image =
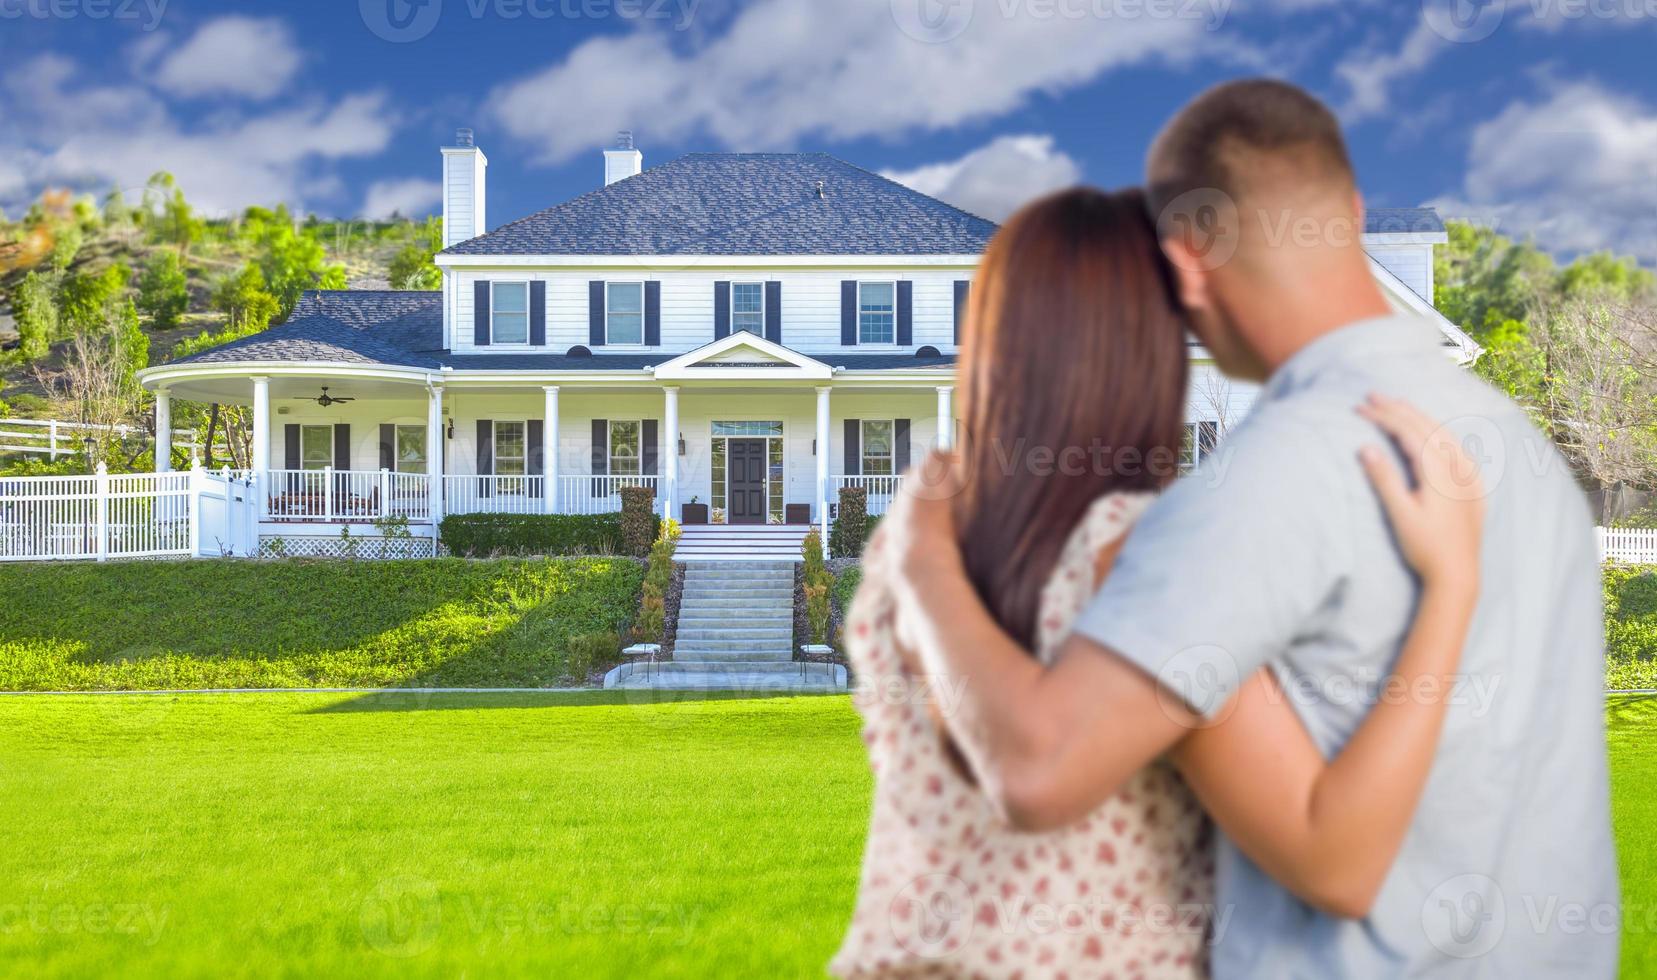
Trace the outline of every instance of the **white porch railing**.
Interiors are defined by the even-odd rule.
[[[1657,564],[1657,529],[1621,528],[1607,528],[1601,527],[1596,529],[1601,561],[1611,561],[1635,564]]]
[[[200,471],[109,476],[100,470],[97,475],[81,477],[29,477],[0,479],[0,560],[11,561],[134,558],[195,554],[195,531],[199,501],[195,483]]]
[[[515,514],[536,514],[545,512],[545,476],[482,476],[444,475],[444,512],[450,514],[498,513]]]
[[[839,489],[845,487],[863,487],[867,493],[867,513],[871,515],[883,515],[889,507],[901,483],[902,476],[880,476],[861,475],[857,476],[837,476],[831,477],[833,488],[830,504],[838,504]]]
[[[372,521],[390,517],[405,517],[412,521],[424,521],[430,518],[429,477],[425,474],[400,473],[387,470],[349,471],[328,468],[321,470],[269,470],[263,483],[263,515],[270,520],[333,521]]]
[[[651,487],[655,501],[654,509],[659,510],[661,506],[660,477],[652,475],[640,476],[608,476],[563,476],[559,478],[558,490],[559,511],[571,514],[596,514],[618,512],[623,508],[619,489],[631,486]]]

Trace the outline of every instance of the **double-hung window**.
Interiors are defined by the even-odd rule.
[[[494,426],[494,451],[493,462],[496,476],[521,478],[527,474],[527,427],[524,421],[495,421]],[[524,483],[523,479],[500,479],[499,493],[524,493]]]
[[[636,476],[642,474],[642,424],[637,420],[612,420],[609,424],[609,465],[611,474],[617,476]]]
[[[890,344],[895,342],[896,284],[892,282],[867,282],[859,284],[859,329],[858,340],[860,344]]]
[[[396,472],[416,474],[425,473],[427,469],[426,427],[422,425],[397,425],[395,429],[394,460]]]
[[[305,470],[322,470],[333,465],[334,460],[333,445],[334,430],[332,425],[302,425],[301,430],[301,467]]]
[[[888,476],[895,474],[895,451],[894,422],[890,420],[862,420],[861,425],[861,462],[863,475]]]
[[[493,282],[491,288],[490,330],[492,344],[527,344],[529,339],[529,287],[527,282]]]
[[[627,282],[623,283],[608,283],[606,287],[606,344],[611,345],[640,345],[644,343],[643,282]]]
[[[731,329],[733,333],[743,331],[763,335],[764,323],[763,284],[757,283],[733,283],[731,287]]]

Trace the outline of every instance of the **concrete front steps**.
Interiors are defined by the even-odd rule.
[[[687,561],[672,661],[654,663],[629,663],[615,668],[604,678],[606,688],[741,691],[756,693],[845,691],[847,674],[840,665],[798,663],[793,660],[794,560],[692,559]],[[683,556],[684,538],[678,552]]]
[[[801,549],[804,537],[811,527],[805,525],[689,525],[683,527],[675,555],[676,560],[684,563],[720,561],[747,562],[797,562],[802,560]]]

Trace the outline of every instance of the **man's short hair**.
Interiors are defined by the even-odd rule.
[[[1272,79],[1248,79],[1221,84],[1201,94],[1174,117],[1154,141],[1147,162],[1147,180],[1151,207],[1159,214],[1178,196],[1197,190],[1219,190],[1240,202],[1254,190],[1278,186],[1310,191],[1326,184],[1332,192],[1349,193],[1355,188],[1354,173],[1339,124],[1333,113],[1316,98],[1296,86]]]

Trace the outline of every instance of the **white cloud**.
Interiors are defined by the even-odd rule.
[[[1082,170],[1075,160],[1056,148],[1051,135],[1004,135],[956,160],[928,165],[906,171],[882,171],[885,176],[973,213],[999,222],[1026,202],[1045,193],[1077,184]]]
[[[0,126],[0,157],[8,158],[22,173],[10,180],[5,202],[16,206],[48,184],[92,190],[140,188],[155,170],[171,171],[194,204],[211,215],[230,213],[250,204],[282,201],[304,209],[307,195],[337,198],[338,182],[326,171],[330,162],[379,154],[390,142],[395,121],[383,93],[351,93],[332,102],[313,101],[257,115],[234,112],[219,113],[190,126],[177,119],[158,95],[132,84],[76,87],[77,65],[58,55],[41,55],[0,77],[0,91],[12,111]]]
[[[303,60],[290,29],[280,19],[226,16],[206,23],[192,37],[166,55],[154,70],[154,83],[165,92],[187,97],[234,95],[264,100],[280,93],[288,85]],[[141,40],[132,55],[141,61],[159,55],[154,45]]]
[[[1424,16],[1413,28],[1397,52],[1370,51],[1349,57],[1336,66],[1335,73],[1350,87],[1349,99],[1338,112],[1349,124],[1384,113],[1390,108],[1392,88],[1399,82],[1419,73],[1454,45],[1430,25]]]
[[[1466,176],[1461,195],[1434,202],[1448,215],[1473,215],[1517,236],[1534,235],[1542,246],[1565,254],[1608,248],[1657,262],[1657,107],[1607,90],[1591,81],[1564,84],[1539,101],[1519,100],[1473,130]]]
[[[761,0],[743,9],[720,35],[677,43],[659,29],[590,39],[544,70],[498,87],[487,100],[499,125],[534,147],[541,162],[558,162],[604,144],[617,128],[636,130],[647,153],[650,140],[681,141],[693,135],[743,150],[786,147],[808,137],[842,140],[942,129],[1004,114],[1027,103],[1032,96],[1088,82],[1111,68],[1157,60],[1191,60],[1222,43],[1202,17],[1099,18],[1088,4],[1043,5],[984,2],[949,9],[974,11],[957,36],[933,44],[897,26],[903,2],[824,3],[817,0]]]
[[[430,213],[434,205],[438,204],[441,198],[441,187],[438,181],[415,178],[375,181],[369,188],[359,216],[371,220],[384,220],[394,216],[417,217]]]

